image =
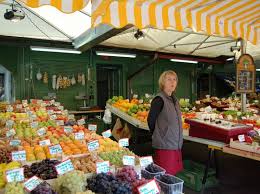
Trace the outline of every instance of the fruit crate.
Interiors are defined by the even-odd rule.
[[[153,179],[155,176],[160,175],[164,175],[166,172],[166,170],[159,166],[155,164],[153,164],[154,168],[158,169],[158,172],[155,172],[155,173],[147,171],[146,169],[142,169],[141,172],[141,176],[146,179]]]
[[[196,191],[201,191],[202,187],[202,181],[204,174],[205,166],[201,164],[188,160],[184,160],[184,170],[177,174],[176,176],[183,180],[185,186],[190,188]],[[210,187],[215,186],[218,184],[218,180],[215,178],[216,172],[214,169],[210,168],[209,167],[208,174],[208,175],[205,187],[207,188]]]
[[[183,185],[184,181],[179,178],[172,175],[166,174],[162,175],[159,175],[155,176],[155,179],[156,181],[159,185],[162,192],[162,193],[167,194],[182,194],[183,192]]]

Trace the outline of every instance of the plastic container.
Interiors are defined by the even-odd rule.
[[[153,179],[155,176],[160,175],[164,175],[166,172],[166,170],[159,166],[155,164],[151,164],[154,166],[159,169],[160,169],[160,171],[155,173],[147,171],[146,169],[142,169],[141,172],[141,176],[146,179]]]
[[[166,174],[162,175],[159,175],[155,176],[155,179],[158,184],[159,184],[161,191],[165,194],[182,194],[183,192],[183,185],[184,181],[179,178],[176,177],[172,175]],[[167,180],[168,183],[167,184],[165,180]],[[170,185],[169,183],[170,181]]]

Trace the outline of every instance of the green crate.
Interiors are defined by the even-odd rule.
[[[196,191],[201,191],[202,187],[202,181],[204,173],[205,166],[203,166],[203,165],[189,160],[185,160],[184,163],[184,170],[177,174],[176,176],[183,180],[185,186],[190,188]],[[218,184],[218,180],[215,178],[215,174],[216,174],[215,170],[210,168],[205,186],[206,188],[210,187],[215,186]]]

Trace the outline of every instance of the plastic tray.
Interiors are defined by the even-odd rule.
[[[165,194],[182,194],[183,192],[183,185],[184,181],[179,178],[176,177],[172,175],[166,174],[162,175],[159,175],[155,176],[155,180],[158,182],[162,192]],[[162,178],[164,177],[173,182],[172,184],[168,184],[162,181]]]
[[[155,176],[160,175],[164,175],[166,172],[166,170],[159,166],[155,164],[152,164],[162,171],[154,173],[148,171],[144,169],[141,170],[141,176],[146,179],[153,179]]]

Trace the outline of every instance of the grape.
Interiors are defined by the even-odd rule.
[[[152,179],[157,175],[164,174],[165,172],[165,170],[164,169],[160,167],[155,164],[152,163],[148,165],[145,169],[146,170],[141,170],[141,173],[142,177],[146,178],[147,179]]]
[[[57,194],[57,192],[53,191],[51,187],[48,183],[44,182],[40,183],[32,192],[31,190],[31,194]]]
[[[136,180],[136,181],[132,183],[132,193],[134,194],[138,194],[138,187],[145,184],[149,182],[149,180],[143,178],[139,180]]]
[[[23,187],[23,184],[21,183],[15,182],[11,182],[13,183],[7,183],[6,187],[5,188],[5,194],[25,194]]]
[[[136,180],[138,177],[138,175],[135,170],[134,167],[130,166],[126,166],[124,167],[120,170],[117,172],[116,177],[117,178],[121,181],[131,183],[135,181],[136,181]]]
[[[164,170],[158,166],[152,163],[150,164],[144,169],[151,173],[154,173],[163,172]]]

